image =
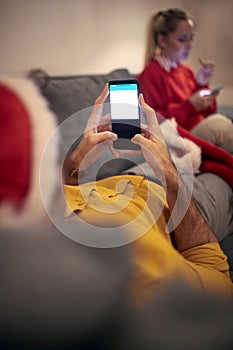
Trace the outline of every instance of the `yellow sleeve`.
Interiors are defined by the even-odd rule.
[[[209,290],[213,291],[215,288],[217,292],[221,290],[227,296],[233,296],[233,285],[230,276],[229,271],[229,267],[226,256],[221,249],[220,244],[213,242],[205,244],[191,248],[181,253],[192,270],[196,273],[202,285],[204,290]]]

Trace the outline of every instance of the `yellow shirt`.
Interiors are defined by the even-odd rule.
[[[233,285],[230,278],[227,260],[218,243],[209,243],[189,249],[181,253],[176,250],[171,242],[170,235],[166,233],[166,226],[169,213],[165,193],[162,187],[141,176],[123,176],[112,177],[95,182],[74,186],[65,185],[64,189],[68,204],[67,211],[67,216],[74,210],[79,218],[89,224],[108,228],[109,238],[108,243],[110,247],[129,243],[129,248],[132,253],[134,272],[133,282],[131,288],[132,296],[137,304],[141,304],[153,297],[157,290],[165,285],[173,278],[180,278],[199,289],[229,297],[233,297]],[[120,226],[124,233],[117,242],[115,238],[116,233],[113,229]]]

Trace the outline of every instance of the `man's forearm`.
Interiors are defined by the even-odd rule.
[[[211,242],[217,242],[216,238],[194,202],[194,200],[183,183],[173,163],[169,152],[165,144],[163,136],[158,124],[156,116],[153,109],[148,106],[145,102],[142,95],[140,95],[140,102],[145,113],[148,125],[148,129],[143,129],[142,135],[135,135],[133,141],[141,146],[144,157],[153,170],[157,178],[159,178],[167,192],[167,200],[171,214],[171,220],[173,225],[172,229],[176,243],[176,246],[179,251],[183,251],[195,246]],[[170,226],[169,231],[171,232]]]
[[[63,172],[62,170],[63,178],[63,183],[69,185],[77,185],[78,183],[78,179],[82,177],[86,171],[82,171],[81,172],[80,167],[82,160],[82,159],[79,153],[77,152],[70,152],[66,157],[63,164]]]
[[[217,242],[216,238],[197,207],[193,198],[188,191],[186,187],[182,182],[178,173],[174,166],[171,164],[165,173],[167,190],[167,199],[171,213],[176,205],[176,210],[180,211],[174,214],[176,215],[182,215],[183,208],[185,203],[187,203],[187,209],[182,218],[179,224],[174,229],[174,236],[176,243],[177,248],[179,251],[183,251],[189,248],[200,245],[210,242]]]

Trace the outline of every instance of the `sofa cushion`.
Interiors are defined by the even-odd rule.
[[[56,114],[59,127],[59,131],[61,136],[61,157],[63,157],[73,143],[82,136],[87,120],[89,117],[95,100],[102,91],[106,83],[110,80],[125,79],[129,79],[133,77],[127,69],[116,69],[109,73],[105,74],[76,75],[70,76],[49,76],[49,74],[41,69],[37,69],[29,72],[29,76],[36,82],[47,101],[52,111]],[[111,153],[106,147],[98,161],[89,168],[89,174],[82,181],[91,181],[93,180],[119,174],[134,165],[144,161],[143,155],[130,156],[126,156],[115,161]],[[104,113],[109,113],[109,106],[106,102]]]
[[[49,102],[50,107],[54,111],[58,118],[59,123],[63,121],[64,119],[81,110],[88,107],[93,106],[95,100],[101,92],[107,81],[117,79],[127,79],[132,78],[132,76],[127,69],[117,69],[107,74],[100,74],[68,76],[61,76],[49,77],[48,83],[42,89],[43,94]]]

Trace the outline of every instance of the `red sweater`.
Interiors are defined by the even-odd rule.
[[[190,67],[184,64],[179,64],[177,68],[171,68],[171,72],[166,72],[159,64],[156,60],[151,60],[143,71],[137,78],[139,81],[140,90],[143,94],[146,102],[156,111],[166,118],[170,118],[174,117],[179,125],[188,130],[190,130],[207,116],[215,112],[216,110],[216,102],[215,102],[205,110],[197,111],[188,100],[191,94],[200,89],[206,88],[208,86],[202,86],[197,83],[194,74]]]

